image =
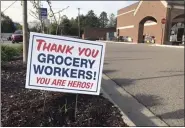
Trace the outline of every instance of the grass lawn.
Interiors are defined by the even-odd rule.
[[[22,41],[21,43],[14,43],[16,44],[10,43],[1,43],[2,46],[7,46],[18,47],[22,45]]]

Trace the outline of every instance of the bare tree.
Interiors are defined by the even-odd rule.
[[[50,10],[50,15],[49,16],[54,18],[55,23],[57,23],[57,21],[56,16],[55,16],[52,8],[51,1],[50,0],[46,0],[49,6]]]
[[[70,6],[67,6],[67,7],[61,10],[60,10],[54,14],[58,13],[59,15],[59,17],[56,31],[56,36],[58,34],[58,30],[61,22],[62,22],[63,17],[67,17],[65,15],[61,16],[61,12],[68,8]],[[61,32],[61,34],[62,34],[62,33]]]
[[[36,21],[34,21],[28,24],[30,31],[37,32],[41,32],[42,31],[41,28],[40,22]]]
[[[54,19],[54,23],[57,24],[56,35],[57,35],[58,30],[62,17],[60,13],[64,10],[68,8],[69,6],[65,8],[58,11],[59,12],[54,13],[53,8],[52,10],[51,0],[46,0],[46,2],[47,2],[50,9],[49,13],[48,14],[50,15],[48,15],[52,20],[52,18]],[[38,0],[29,1],[32,3],[32,4],[34,8],[35,9],[37,10],[31,11],[33,10],[29,10],[29,14],[36,19],[40,21],[41,26],[41,30],[44,31],[44,21],[40,18],[39,13],[40,15],[39,10],[40,6],[38,2],[39,2]],[[59,14],[59,18],[57,21],[56,15],[54,14]]]
[[[44,21],[40,18],[39,14],[40,16],[40,11],[39,13],[40,9],[39,11],[40,7],[39,1],[33,0],[34,1],[29,1],[32,3],[33,7],[35,10],[36,11],[29,10],[29,14],[36,19],[40,21],[41,27],[41,31],[44,32]]]
[[[48,6],[49,4],[51,14],[49,16],[54,18],[55,23],[57,24],[56,35],[58,34],[58,29],[61,22],[63,16],[61,16],[61,12],[68,8],[70,6],[66,6],[68,7],[62,9],[57,12],[54,13],[53,9],[52,8],[51,1],[49,0],[47,0]],[[57,21],[57,19],[55,15],[55,14],[59,14],[59,17]]]

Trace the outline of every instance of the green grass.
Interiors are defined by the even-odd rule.
[[[23,51],[23,47],[22,44],[10,44],[6,43],[8,44],[2,44],[1,47],[1,54],[2,62],[11,61],[14,57],[19,56],[21,55]]]

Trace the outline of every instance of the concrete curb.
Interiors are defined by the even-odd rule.
[[[163,47],[176,48],[184,48],[184,46],[178,46],[166,45],[162,45],[154,44],[152,45],[148,45],[150,46],[154,46]]]
[[[131,42],[118,42],[110,41],[106,41],[96,40],[98,41],[106,43],[119,44],[137,44],[139,43]]]
[[[114,43],[119,44],[129,44],[132,45],[137,44],[139,43],[129,42],[131,43],[125,42],[108,42],[111,43],[116,44]]]
[[[129,126],[168,126],[165,122],[155,115],[147,108],[142,104],[140,103],[131,95],[118,85],[107,76],[104,74],[103,73],[102,85],[101,89],[104,94],[105,98],[107,96],[108,99],[112,102],[120,109],[123,116],[123,119],[125,123]]]
[[[122,116],[122,118],[125,124],[129,126],[130,127],[136,127],[136,126],[128,117],[119,107],[110,97],[102,88],[101,91],[102,92],[104,97],[110,100],[115,106],[116,107],[118,108]]]

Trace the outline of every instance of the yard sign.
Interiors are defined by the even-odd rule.
[[[29,46],[28,61],[27,65],[26,88],[35,89],[45,90],[50,91],[56,91],[70,93],[90,94],[95,95],[99,95],[100,91],[103,64],[104,60],[105,44],[100,42],[83,40],[79,39],[71,38],[60,36],[56,36],[31,32],[30,35]]]

